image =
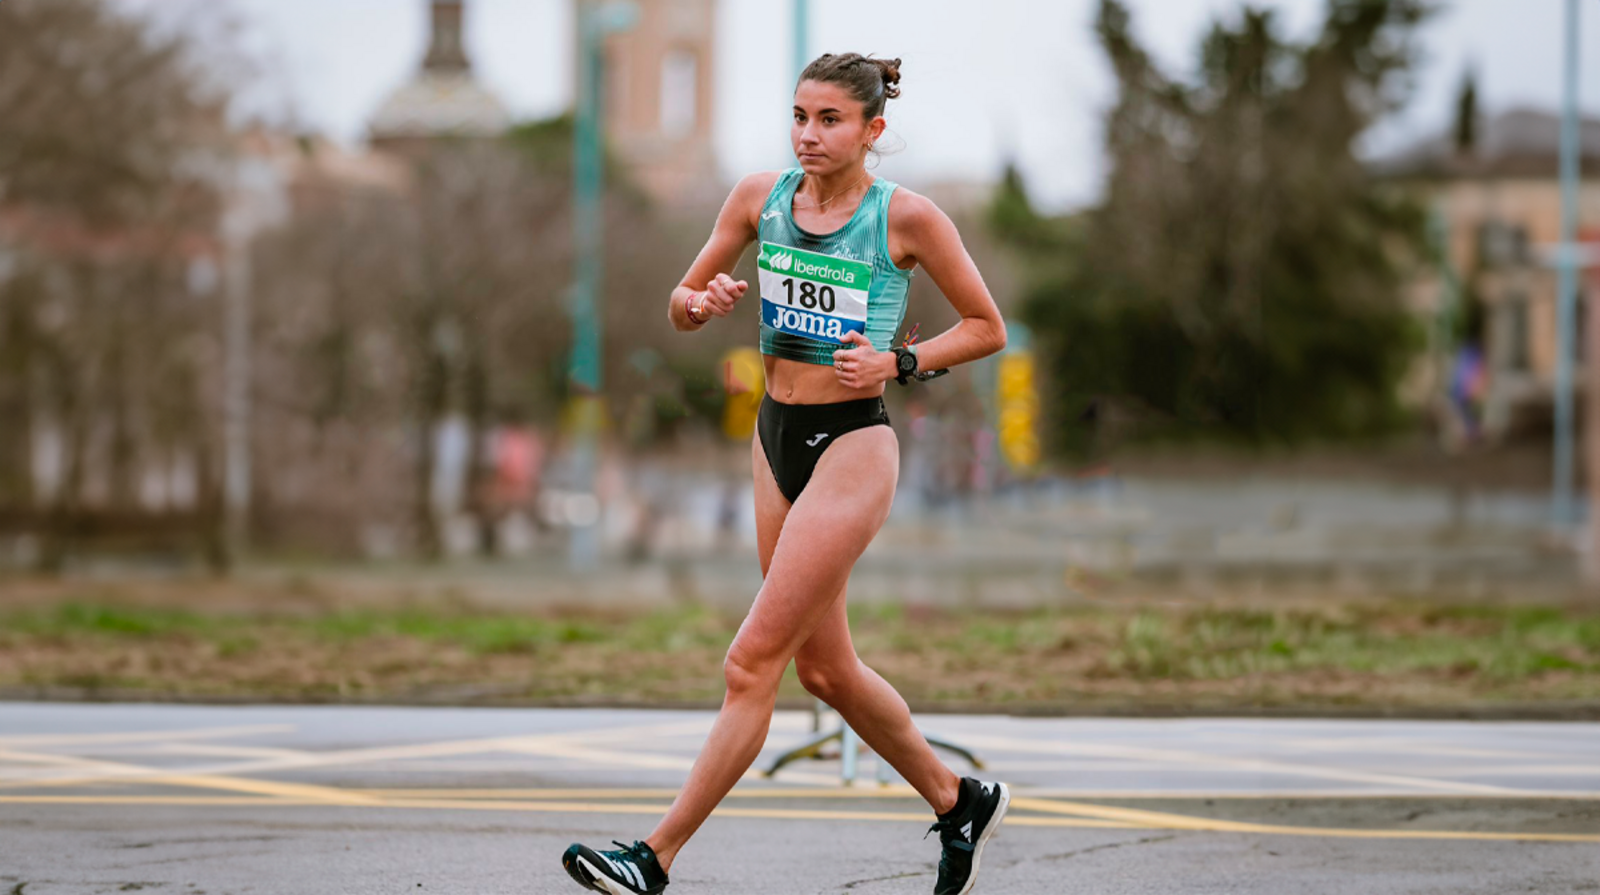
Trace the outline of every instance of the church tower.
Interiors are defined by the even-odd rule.
[[[607,140],[631,170],[634,179],[659,201],[669,205],[718,203],[727,192],[719,177],[713,143],[715,0],[635,0],[640,16],[632,29],[605,38],[602,106]],[[574,0],[578,5],[596,0]]]
[[[431,0],[431,19],[427,53],[419,73],[387,99],[370,124],[371,142],[376,148],[403,150],[407,146],[440,137],[489,137],[501,135],[509,125],[509,117],[501,102],[474,79],[464,43],[465,0]]]

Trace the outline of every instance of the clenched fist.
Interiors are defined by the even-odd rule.
[[[736,303],[745,293],[749,284],[743,280],[735,280],[725,273],[718,273],[709,283],[704,293],[700,296],[698,305],[699,317],[708,314],[724,318],[732,311]]]
[[[851,348],[842,348],[833,352],[834,368],[839,382],[847,387],[854,388],[868,387],[893,377],[892,373],[885,374],[885,356],[889,353],[876,351],[863,333],[852,330],[843,337],[843,344],[855,346]]]

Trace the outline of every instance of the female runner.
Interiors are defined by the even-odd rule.
[[[958,777],[931,750],[897,691],[857,657],[847,625],[846,586],[849,572],[889,514],[898,474],[898,443],[881,398],[887,382],[980,359],[1005,347],[1004,321],[950,219],[929,200],[867,172],[865,161],[885,127],[884,102],[898,96],[899,61],[827,53],[805,68],[795,90],[791,139],[799,168],[747,176],[731,191],[707,243],[670,297],[668,316],[677,331],[694,331],[731,313],[749,285],[728,275],[752,241],[759,241],[760,340],[767,385],[752,443],[758,547],[764,582],[726,655],[726,700],[682,791],[647,839],[602,852],[574,843],[562,857],[570,876],[589,889],[609,893],[660,893],[678,852],[756,759],[767,737],[780,679],[792,658],[805,688],[834,708],[878,755],[889,762],[934,809],[942,846],[935,895],[971,892],[984,845],[1000,824],[1010,799],[1006,784]],[[952,329],[910,350],[890,346],[904,316],[907,286],[917,264],[923,267],[962,318]]]

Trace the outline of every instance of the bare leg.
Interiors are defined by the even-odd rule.
[[[850,570],[888,515],[898,471],[898,442],[890,426],[874,426],[840,435],[823,454],[801,498],[791,508],[777,489],[757,441],[753,443],[759,540],[773,548],[763,552],[763,585],[730,648],[725,662],[726,696],[717,719],[686,784],[656,829],[645,839],[665,868],[757,757],[766,738],[782,672],[837,602]]]
[[[895,768],[938,814],[955,807],[960,779],[941,761],[914,724],[906,702],[891,685],[857,658],[849,632],[845,595],[842,591],[833,608],[796,655],[796,670],[807,690],[837,710],[846,723],[882,758]]]

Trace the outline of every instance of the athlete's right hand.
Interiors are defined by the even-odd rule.
[[[705,298],[702,303],[702,310],[716,316],[727,316],[748,288],[748,283],[743,280],[735,280],[725,273],[718,273],[708,284]]]

